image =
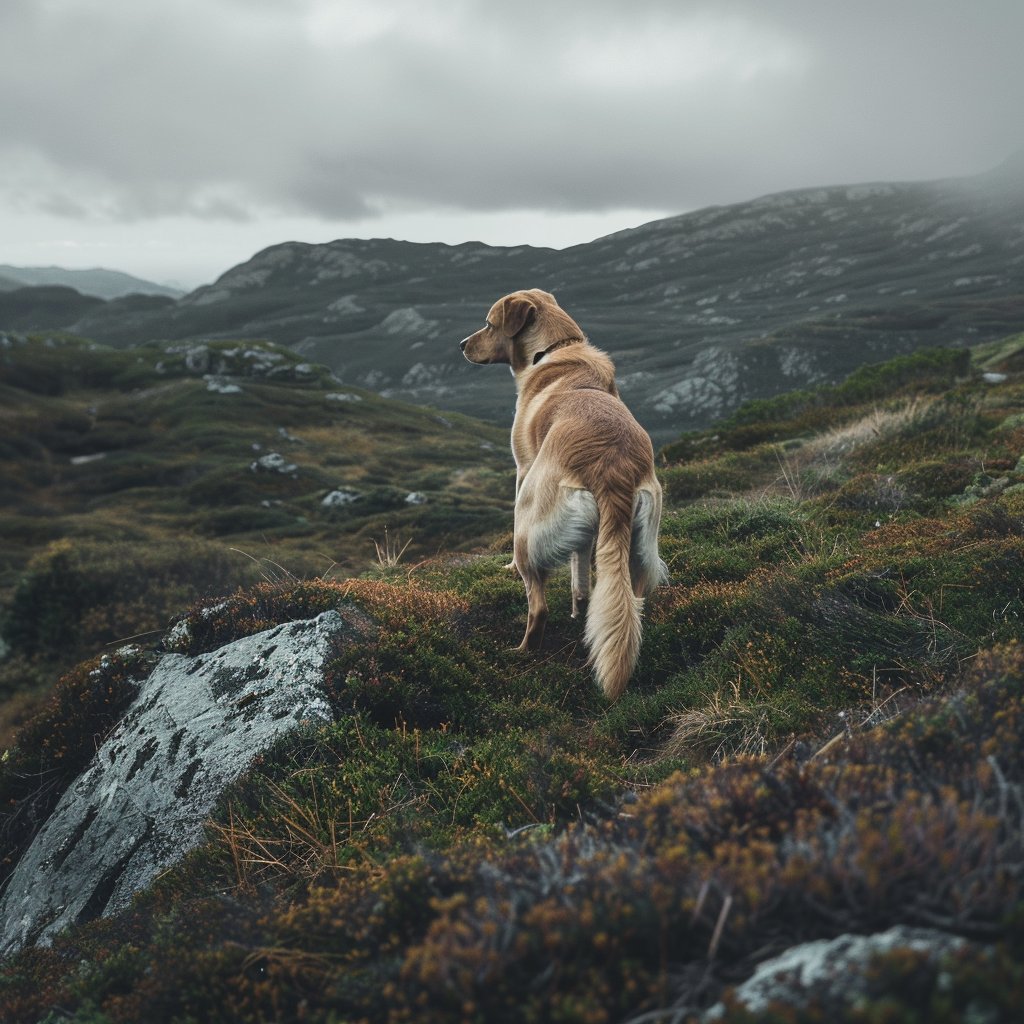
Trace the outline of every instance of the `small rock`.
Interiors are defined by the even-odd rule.
[[[290,463],[280,454],[276,452],[270,452],[251,463],[250,468],[253,472],[277,472],[288,475],[296,473],[298,468],[296,464]]]
[[[206,374],[203,379],[207,381],[207,391],[222,394],[234,394],[241,393],[242,389],[239,385],[232,383],[222,377]]]
[[[776,1003],[795,1009],[805,1008],[813,1004],[834,1012],[853,1007],[868,997],[870,961],[900,948],[927,954],[929,962],[937,967],[942,959],[966,946],[966,939],[934,929],[914,928],[900,925],[872,935],[844,935],[832,940],[821,940],[797,945],[778,956],[761,963],[750,978],[732,991],[732,1000],[749,1013],[760,1014]],[[725,1016],[725,1005],[719,1002],[705,1013],[702,1020],[708,1022],[720,1020]]]
[[[339,507],[351,504],[361,498],[361,494],[355,491],[346,489],[338,489],[329,493],[323,498],[321,503],[323,507],[332,508]]]

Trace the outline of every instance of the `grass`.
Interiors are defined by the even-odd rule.
[[[638,673],[616,705],[605,704],[590,680],[578,622],[571,621],[568,573],[554,575],[546,648],[539,657],[514,654],[525,612],[521,584],[507,565],[507,516],[472,551],[451,552],[443,534],[462,530],[459,500],[504,479],[500,465],[456,471],[424,520],[366,519],[349,537],[368,539],[363,573],[346,579],[344,565],[306,576],[255,547],[241,557],[263,580],[201,599],[185,613],[173,649],[194,655],[282,622],[353,604],[380,626],[375,636],[337,652],[323,681],[336,721],[289,735],[223,795],[203,844],[116,918],[81,923],[48,948],[23,952],[0,968],[0,1017],[36,1021],[53,1012],[71,1020],[574,1021],[689,1019],[724,993],[728,1020],[751,1020],[727,993],[758,961],[799,941],[910,924],[941,928],[970,940],[963,953],[937,967],[897,952],[875,965],[862,1008],[810,1007],[799,1020],[957,1020],[969,1011],[1009,1020],[1024,988],[1021,873],[1024,693],[1024,374],[1015,368],[1022,338],[985,352],[986,367],[1006,367],[1006,380],[988,385],[955,354],[925,354],[861,373],[846,385],[750,406],[725,423],[665,448],[660,467],[669,497],[660,537],[671,580],[648,601]],[[150,654],[142,647],[70,671],[0,764],[0,795],[7,809],[0,856],[10,866],[48,811],[130,697]],[[8,619],[44,650],[45,610],[54,606],[58,629],[75,617],[60,605],[78,572],[85,586],[109,560],[85,532],[40,551],[8,603]],[[167,549],[153,563],[159,592],[172,596],[175,563]],[[375,461],[352,486],[399,488]],[[428,414],[403,413],[407,436],[433,437]],[[328,438],[290,427],[312,449]],[[280,480],[282,506],[302,504]],[[86,594],[69,604],[109,609]],[[152,537],[158,521],[132,527]],[[443,550],[430,551],[415,523]]]
[[[0,360],[0,550],[0,622],[16,657],[0,665],[0,695],[15,698],[0,714],[0,743],[7,743],[58,675],[105,645],[165,629],[171,616],[199,597],[229,593],[268,572],[279,578],[351,574],[376,563],[379,537],[404,535],[410,558],[481,546],[510,522],[512,482],[504,432],[458,415],[442,416],[343,386],[322,368],[298,373],[299,358],[289,350],[260,342],[223,342],[116,350],[60,336],[16,338]],[[255,460],[273,451],[298,468],[294,473],[263,471]],[[230,395],[208,390],[204,375],[213,370],[243,389]],[[350,506],[324,505],[324,498],[340,486],[359,493]],[[67,587],[56,586],[66,560],[75,563]],[[422,492],[427,502],[416,506],[405,500],[411,492]],[[327,397],[341,391],[360,400],[340,402]]]

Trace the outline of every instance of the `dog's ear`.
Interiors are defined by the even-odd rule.
[[[503,301],[501,312],[501,332],[512,339],[527,326],[536,310],[535,304],[528,298],[520,294],[507,296]]]

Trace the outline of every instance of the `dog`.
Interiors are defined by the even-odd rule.
[[[570,561],[573,618],[590,597],[584,634],[598,685],[610,700],[619,698],[634,670],[641,644],[641,616],[644,600],[668,575],[657,550],[663,491],[655,474],[652,441],[619,397],[613,363],[606,354],[590,344],[580,328],[547,291],[533,289],[514,292],[498,300],[487,314],[485,326],[459,343],[465,357],[474,364],[508,363],[516,382],[517,402],[510,443],[517,468],[514,522],[514,565],[524,582],[528,604],[527,626],[519,651],[540,650],[548,614],[544,585],[551,570]],[[596,566],[596,580],[591,594],[591,559]]]

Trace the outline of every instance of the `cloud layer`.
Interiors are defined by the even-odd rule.
[[[144,0],[4,0],[0,13],[0,214],[129,225],[166,217],[229,225],[270,217],[303,217],[338,225],[407,212],[593,214],[618,210],[678,211],[791,187],[847,181],[938,177],[984,170],[1023,145],[1024,76],[1019,73],[1019,40],[1024,37],[1024,5],[1017,0],[910,0],[837,4],[806,0],[726,0],[705,4],[651,0],[497,4],[477,0]]]

